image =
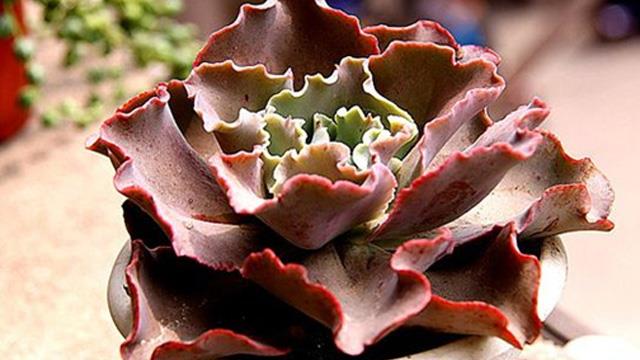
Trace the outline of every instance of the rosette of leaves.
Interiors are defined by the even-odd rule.
[[[545,237],[576,230],[610,230],[614,225],[608,220],[613,194],[607,180],[588,159],[576,160],[567,155],[554,135],[538,128],[550,111],[538,98],[499,121],[491,120],[484,109],[500,95],[506,84],[497,73],[499,57],[489,49],[458,45],[445,29],[427,20],[405,28],[378,26],[361,29],[358,20],[315,0],[272,0],[257,6],[245,5],[235,23],[213,34],[200,52],[187,81],[173,81],[138,95],[116,111],[89,141],[89,148],[109,156],[116,169],[115,188],[129,199],[123,207],[134,253],[125,273],[133,311],[133,326],[121,350],[124,359],[212,359],[234,355],[337,359],[347,355],[378,359],[410,351],[395,340],[411,338],[412,351],[435,338],[437,333],[496,336],[519,348],[540,334],[541,322],[536,310],[540,272],[539,259],[522,251]]]

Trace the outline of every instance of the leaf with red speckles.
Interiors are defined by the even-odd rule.
[[[474,130],[466,129],[472,133],[463,137],[456,137],[453,145],[445,147],[440,153],[456,150],[442,162],[434,162],[427,173],[399,193],[398,200],[386,220],[376,232],[373,237],[388,238],[410,236],[433,229],[457,218],[472,208],[486,196],[517,163],[525,161],[535,153],[537,145],[542,139],[539,134],[531,131],[540,125],[550,113],[543,101],[534,99],[530,105],[523,106],[509,115],[503,120],[495,123],[476,136],[472,134]],[[454,150],[453,146],[462,147]],[[474,160],[472,154],[478,157]]]
[[[376,247],[346,243],[327,246],[305,256],[297,263],[283,264],[274,253],[268,251],[249,257],[243,269],[243,275],[259,284],[284,301],[332,329],[336,345],[342,351],[351,355],[357,355],[363,352],[366,346],[373,344],[388,333],[400,326],[410,317],[421,311],[429,301],[430,295],[429,286],[424,276],[415,271],[393,269],[390,265],[390,255]]]
[[[539,134],[528,131],[518,134],[508,142],[498,142],[488,147],[473,147],[464,152],[454,153],[439,167],[416,179],[411,186],[401,190],[387,218],[372,235],[372,239],[385,239],[411,236],[434,229],[456,219],[479,203],[501,180],[512,167],[533,155],[542,138]]]
[[[213,34],[198,55],[194,66],[207,62],[212,63],[230,60],[239,65],[245,66],[263,64],[270,73],[281,74],[290,69],[294,72],[296,88],[302,87],[305,75],[318,73],[329,75],[340,60],[346,56],[365,57],[379,53],[376,38],[363,32],[360,28],[358,19],[335,9],[329,8],[322,0],[270,0],[260,5],[244,5],[238,18],[233,24]]]
[[[522,347],[524,342],[530,342],[537,338],[541,328],[541,323],[536,310],[540,272],[539,262],[534,256],[522,254],[518,248],[515,228],[512,224],[504,228],[497,228],[454,249],[456,242],[448,230],[435,239],[413,240],[401,246],[394,255],[392,262],[394,267],[424,272],[432,285],[433,296],[426,308],[419,314],[407,321],[406,326],[419,326],[440,332],[489,336],[497,336],[517,347]]]
[[[424,174],[430,162],[457,130],[481,112],[488,105],[499,96],[504,87],[504,80],[496,74],[496,65],[477,54],[476,58],[468,58],[463,61],[457,61],[455,50],[450,47],[427,43],[411,42],[407,43],[395,42],[381,55],[371,57],[369,65],[375,87],[380,94],[408,111],[422,130],[422,137],[404,160],[398,175],[398,180],[401,188],[408,186],[412,180]]]
[[[378,40],[379,46],[382,51],[386,50],[391,43],[395,41],[408,42],[418,42],[433,43],[441,45],[446,45],[451,47],[457,49],[459,46],[451,34],[437,22],[422,20],[405,27],[395,27],[384,25],[371,26],[364,29],[364,32],[374,35]]]
[[[589,159],[576,160],[567,155],[557,138],[547,131],[540,131],[543,140],[536,154],[528,160],[515,167],[487,197],[468,213],[447,226],[451,228],[460,237],[467,237],[483,231],[495,224],[504,224],[510,221],[516,221],[518,231],[523,238],[544,237],[579,230],[611,230],[614,224],[608,219],[614,197],[610,184],[606,178]]]
[[[134,241],[132,260],[126,270],[127,285],[132,298],[133,318],[132,330],[120,349],[124,360],[194,359],[214,359],[237,354],[247,354],[265,356],[278,356],[287,352],[278,345],[289,340],[291,327],[304,325],[305,319],[251,283],[241,278],[239,274],[215,271],[186,258],[177,258],[169,247],[160,247],[149,251],[141,241]]]

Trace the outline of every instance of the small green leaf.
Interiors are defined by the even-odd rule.
[[[358,106],[368,113],[378,116],[385,125],[389,116],[400,116],[412,121],[411,116],[406,112],[376,92],[372,83],[372,78],[364,59],[357,59],[348,57],[342,60],[337,69],[332,75],[326,78],[321,75],[308,76],[302,90],[296,92],[285,90],[273,96],[269,101],[268,107],[273,108],[275,112],[283,116],[289,116],[306,120],[305,129],[309,133],[313,127],[313,115],[318,113],[330,116],[336,113],[340,108]]]
[[[46,127],[52,127],[56,125],[60,122],[61,118],[57,111],[51,109],[46,111],[41,115],[41,123]]]
[[[80,107],[76,101],[72,99],[64,99],[59,105],[58,110],[59,112],[63,117],[74,118],[81,113]]]
[[[38,88],[30,85],[25,87],[21,91],[19,95],[19,104],[24,108],[31,108],[37,100],[39,96]]]
[[[32,63],[27,66],[26,73],[27,77],[30,84],[38,86],[42,84],[44,82],[45,74],[44,68],[38,64]]]
[[[33,42],[29,39],[25,38],[18,38],[15,42],[13,48],[14,53],[16,57],[22,61],[26,62],[32,58],[35,50],[35,46]]]
[[[270,154],[280,156],[284,155],[285,152],[292,149],[299,151],[305,144],[307,137],[307,133],[301,128],[305,121],[298,119],[284,118],[276,114],[267,114],[264,118],[266,131],[269,135],[269,143],[268,150]]]
[[[65,67],[69,67],[74,65],[80,60],[81,56],[80,49],[78,45],[76,44],[72,44],[74,45],[69,46],[66,52],[63,60],[63,64]]]
[[[335,113],[336,133],[336,141],[346,144],[349,148],[354,149],[356,145],[360,143],[366,131],[372,128],[380,129],[384,128],[379,117],[373,117],[370,115],[366,115],[359,106],[355,106],[350,109],[341,108]]]
[[[328,143],[336,138],[336,125],[334,121],[330,118],[323,114],[317,113],[313,115],[314,126],[314,130],[313,137],[311,142],[315,144],[320,143]]]

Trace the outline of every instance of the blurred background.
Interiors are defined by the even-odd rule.
[[[187,75],[195,53],[207,34],[233,21],[243,0],[0,0],[0,354],[6,359],[115,359],[121,339],[108,315],[105,294],[111,264],[127,237],[119,209],[122,199],[111,186],[113,171],[109,163],[82,149],[84,140],[123,99],[162,80]],[[637,187],[640,122],[637,109],[640,101],[640,2],[636,0],[513,0],[331,0],[332,5],[359,16],[367,24],[384,23],[402,25],[421,19],[439,20],[462,43],[492,46],[503,58],[501,72],[507,79],[508,89],[490,113],[497,117],[538,95],[552,106],[552,115],[546,126],[556,133],[574,158],[589,155],[610,179],[618,196],[611,217],[618,227],[611,234],[585,233],[563,236],[569,253],[569,280],[559,309],[550,320],[556,333],[547,337],[560,342],[585,334],[607,334],[640,348],[640,289],[638,285],[640,243],[639,192]],[[522,357],[536,358],[532,349]]]

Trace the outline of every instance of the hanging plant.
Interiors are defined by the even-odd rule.
[[[3,0],[0,10],[0,55],[3,62],[0,72],[9,84],[2,88],[1,103],[2,107],[0,140],[14,134],[26,121],[34,105],[40,113],[43,125],[53,126],[64,120],[69,120],[79,126],[85,126],[102,116],[106,105],[113,105],[131,93],[123,78],[124,68],[130,63],[140,69],[160,65],[164,73],[161,78],[183,78],[188,75],[198,47],[193,26],[180,23],[174,18],[182,9],[182,0],[109,0],[87,1],[35,0],[42,8],[42,20],[35,22],[34,33],[40,37],[54,37],[66,47],[58,71],[63,73],[71,69],[79,68],[85,75],[84,83],[88,89],[86,97],[64,99],[60,103],[40,108],[37,101],[38,87],[45,79],[42,67],[32,62],[31,58],[38,51],[37,42],[26,36],[24,11],[22,1]],[[120,56],[115,65],[113,58],[116,54]],[[125,55],[124,63],[121,55]]]

